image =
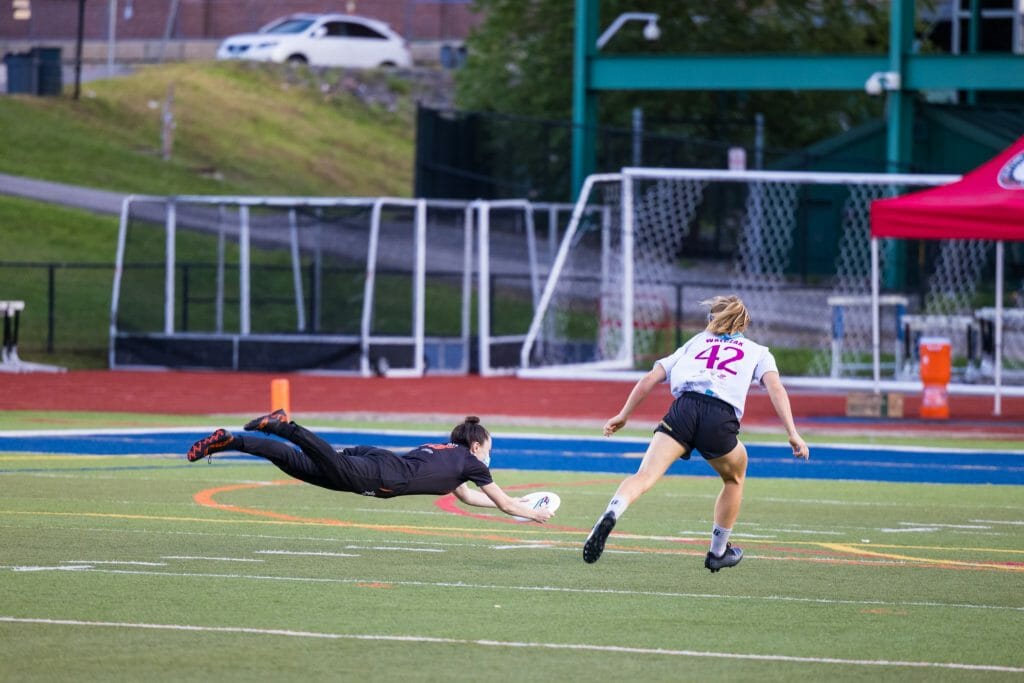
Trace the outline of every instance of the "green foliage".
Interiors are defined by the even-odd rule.
[[[609,54],[749,54],[752,72],[758,67],[756,55],[769,53],[842,54],[882,53],[887,47],[888,29],[887,4],[866,0],[826,0],[810,3],[800,0],[729,0],[710,3],[693,0],[650,0],[639,7],[629,0],[601,0],[600,28],[608,27],[620,13],[639,10],[660,13],[661,38],[653,43],[642,39],[640,22],[627,23],[602,50]],[[476,0],[476,5],[486,19],[468,41],[470,58],[457,77],[457,96],[461,108],[563,120],[571,118],[574,26],[574,3],[563,0]],[[756,112],[765,114],[768,144],[776,148],[799,148],[880,114],[880,103],[860,92],[698,92],[676,93],[630,91],[601,94],[598,119],[603,126],[628,127],[633,107],[643,108],[648,131],[720,141],[724,126],[747,121],[748,131],[730,132],[732,144],[750,143],[753,133],[749,126]]]

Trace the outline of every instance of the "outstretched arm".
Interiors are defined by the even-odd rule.
[[[497,507],[493,501],[485,494],[475,489],[471,489],[467,483],[463,483],[452,493],[461,501],[471,506],[493,508]]]
[[[497,508],[509,515],[528,518],[539,523],[543,523],[550,519],[553,513],[545,508],[535,510],[523,505],[516,499],[511,498],[495,483],[487,484],[481,487],[482,493],[471,489],[464,483],[457,488],[454,493],[461,501],[472,506]]]
[[[608,421],[603,428],[604,436],[610,436],[625,426],[632,413],[658,384],[664,382],[667,376],[663,367],[660,363],[655,366],[636,383],[619,413]]]
[[[809,448],[797,431],[793,418],[789,399],[778,372],[766,372],[762,377],[762,381],[768,392],[770,400],[778,416],[786,429],[788,440],[793,450],[794,457],[805,459],[809,457]]]

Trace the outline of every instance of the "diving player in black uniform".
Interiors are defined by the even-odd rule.
[[[235,435],[222,428],[195,443],[188,452],[188,461],[194,462],[220,451],[235,450],[265,458],[292,477],[324,488],[382,498],[406,495],[442,495],[451,493],[468,505],[497,508],[509,515],[524,517],[540,523],[546,522],[553,514],[545,508],[530,509],[505,493],[493,480],[489,469],[491,436],[476,417],[468,417],[453,429],[448,443],[422,445],[400,456],[388,450],[371,446],[358,446],[337,450],[319,436],[290,420],[284,410],[278,410],[245,424],[245,431],[257,431],[282,437],[299,448],[282,442],[249,434]],[[470,480],[479,487],[479,491],[468,488]]]

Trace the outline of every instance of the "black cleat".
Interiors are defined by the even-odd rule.
[[[276,434],[276,429],[280,426],[290,423],[289,415],[282,409],[277,409],[271,413],[254,419],[245,424],[244,430],[249,431],[258,431],[267,433]]]
[[[224,429],[218,429],[210,435],[194,443],[187,453],[187,458],[189,462],[194,462],[218,452],[229,449],[235,438],[231,433]]]
[[[593,563],[597,561],[603,552],[606,540],[616,523],[616,518],[612,512],[606,512],[595,525],[584,544],[583,551],[583,558],[586,563]]]
[[[738,564],[743,558],[743,552],[741,548],[733,547],[731,543],[727,543],[726,549],[721,556],[714,556],[710,551],[706,555],[704,566],[713,573],[717,572],[724,568],[732,567]]]

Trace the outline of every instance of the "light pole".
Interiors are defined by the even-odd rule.
[[[573,98],[571,192],[573,199],[582,186],[587,174],[592,172],[595,161],[594,126],[597,117],[596,104],[589,90],[590,76],[588,71],[590,61],[624,24],[630,21],[645,21],[644,36],[648,41],[660,38],[660,30],[657,24],[660,15],[652,13],[629,12],[620,14],[595,42],[594,36],[598,33],[599,0],[575,0],[575,28],[573,78]]]
[[[602,49],[616,32],[626,23],[630,21],[643,21],[647,22],[643,30],[643,37],[649,41],[654,41],[660,38],[660,30],[657,23],[660,17],[655,13],[627,12],[619,15],[613,22],[600,36],[595,43],[598,50]]]

